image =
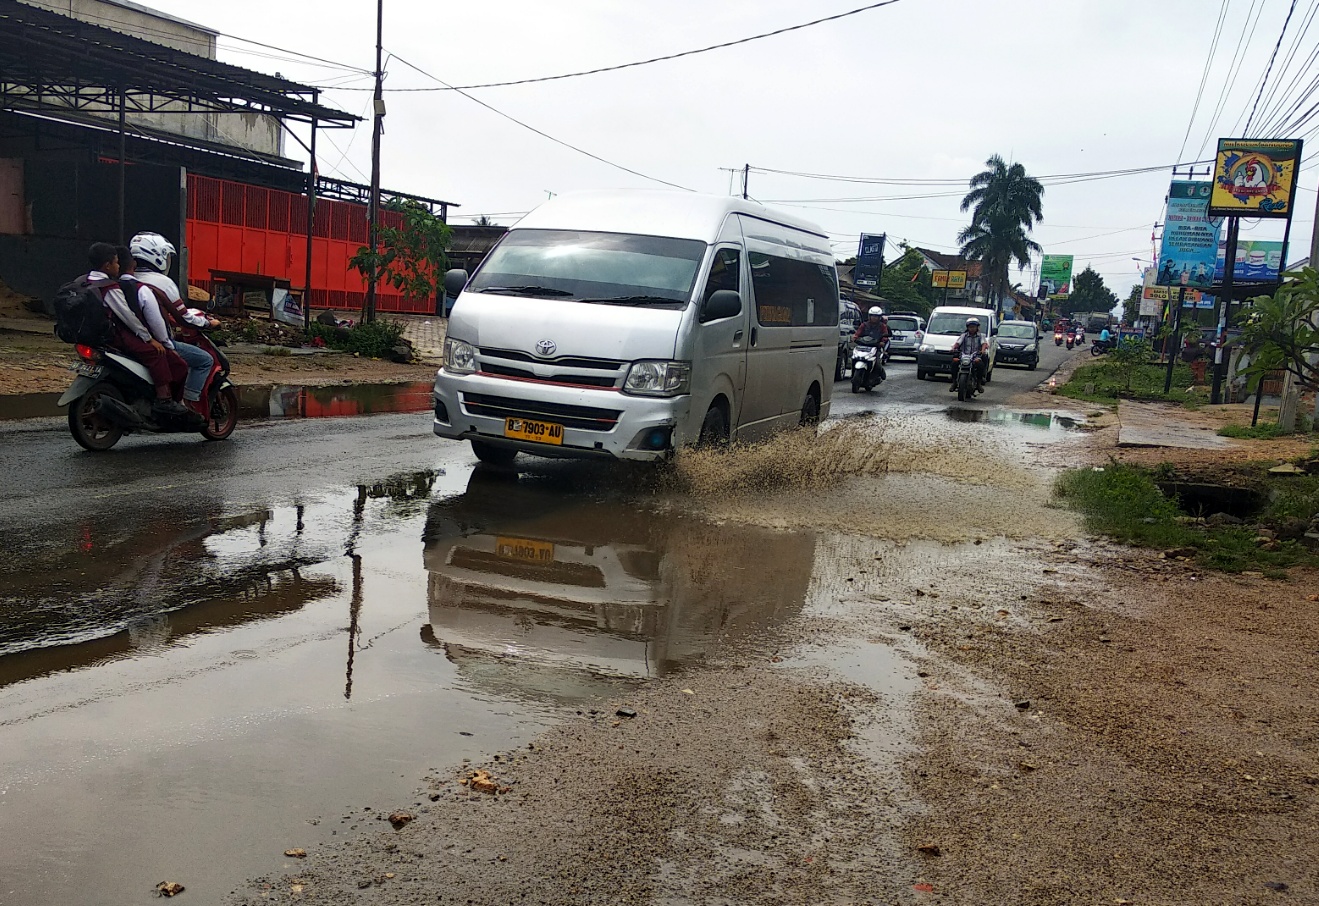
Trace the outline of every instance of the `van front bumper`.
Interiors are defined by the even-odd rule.
[[[916,358],[917,368],[927,372],[946,372],[951,373],[953,369],[953,357],[951,350],[941,351],[917,352]]]
[[[687,418],[691,397],[653,398],[626,395],[617,390],[571,387],[556,384],[516,380],[481,374],[453,375],[439,371],[433,389],[433,431],[437,436],[459,440],[474,440],[539,456],[581,458],[604,457],[626,460],[652,461],[667,458],[675,447],[677,427]],[[505,436],[509,419],[523,419],[562,427],[562,443],[544,443]]]

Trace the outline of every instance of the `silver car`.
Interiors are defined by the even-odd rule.
[[[920,345],[923,339],[925,322],[923,318],[913,315],[889,315],[888,324],[891,333],[890,356],[907,356],[916,357]]]

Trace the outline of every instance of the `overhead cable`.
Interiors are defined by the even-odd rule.
[[[1271,55],[1249,116],[1245,126],[1245,134],[1249,135],[1251,126],[1261,97],[1269,80],[1273,66],[1295,9],[1298,0],[1291,0],[1285,20],[1277,41]]]
[[[391,53],[392,57],[420,74],[450,88],[460,95],[503,118],[548,140],[606,165],[643,179],[686,191],[695,191],[687,187],[642,173],[638,171],[602,157],[551,135],[512,116],[469,94],[460,88],[449,86],[442,80],[399,56]]]
[[[1216,52],[1230,0],[1223,0],[1210,44],[1200,82],[1181,146],[1177,154],[1179,160],[1185,150],[1193,124],[1197,115]]]
[[[901,0],[884,0],[836,14],[727,42],[627,63],[555,75],[507,81],[455,86],[386,89],[395,92],[417,92],[460,91],[513,86],[562,80],[628,69],[724,49],[838,20],[876,9],[892,5]],[[344,90],[373,90],[369,89],[339,89]]]

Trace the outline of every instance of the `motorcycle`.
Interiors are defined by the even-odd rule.
[[[983,390],[983,384],[975,367],[976,354],[971,352],[960,353],[957,369],[952,378],[957,390],[957,397],[959,401],[964,402],[972,400],[976,394]]]
[[[1092,341],[1090,349],[1092,356],[1096,357],[1107,354],[1113,347],[1113,342],[1096,339]]]
[[[1066,336],[1066,348],[1069,350],[1073,350],[1076,340],[1075,332],[1069,331]]]
[[[76,350],[81,360],[73,369],[78,377],[58,401],[59,406],[68,406],[68,426],[73,439],[86,450],[97,452],[109,450],[126,434],[142,431],[157,433],[180,433],[198,431],[208,440],[225,440],[232,434],[238,422],[238,394],[229,379],[230,363],[206,335],[189,327],[179,333],[181,340],[203,349],[211,355],[213,364],[197,404],[188,404],[192,410],[186,415],[172,416],[153,412],[154,385],[145,367],[119,351],[77,344]]]
[[[852,366],[851,387],[853,393],[870,390],[886,379],[886,373],[883,362],[889,344],[885,341],[883,350],[874,338],[862,337],[856,340],[852,355]]]
[[[1060,347],[1064,341],[1064,332],[1060,329],[1055,331],[1054,336],[1055,344]]]

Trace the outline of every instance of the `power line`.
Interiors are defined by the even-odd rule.
[[[754,172],[811,179],[859,184],[922,187],[954,186],[965,187],[970,178],[954,179],[942,178],[936,179],[848,176],[792,171],[753,166],[749,169]],[[1041,175],[1032,177],[1043,184],[1062,185],[1078,182],[1137,175],[1211,162],[1205,159],[1190,162],[1114,170]],[[963,193],[954,192],[910,197],[947,197]],[[887,200],[878,196],[865,199],[854,199],[861,201]],[[844,199],[817,199],[821,201],[840,201]]]
[[[685,191],[695,191],[687,187],[645,174],[607,159],[555,137],[508,114],[469,94],[461,89],[448,86],[451,90],[486,109],[548,140],[606,165],[638,177]],[[397,55],[391,53],[392,57],[422,75],[447,87],[447,83]]]
[[[1261,97],[1270,77],[1273,65],[1285,35],[1298,0],[1291,0],[1288,11],[1277,41],[1272,52],[1252,108],[1250,116],[1246,121],[1245,132],[1248,135]]]
[[[1202,155],[1224,111],[1237,75],[1245,61],[1246,54],[1253,37],[1263,10],[1263,0],[1251,0],[1251,5],[1247,12],[1238,36],[1238,43],[1235,50],[1216,103],[1214,113],[1207,128],[1196,156]],[[1248,36],[1245,27],[1250,21],[1253,12],[1255,16],[1254,23],[1251,27]]]
[[[1201,102],[1221,34],[1223,25],[1228,8],[1230,0],[1223,0],[1207,56],[1202,76],[1182,144],[1176,157],[1180,159],[1185,150],[1186,145]]]
[[[901,0],[884,0],[833,15],[723,43],[622,64],[549,76],[498,82],[456,86],[386,89],[395,92],[418,92],[459,91],[514,86],[563,80],[638,67],[728,48],[838,20],[897,3]],[[371,90],[363,88],[341,90]]]
[[[1314,53],[1319,50],[1319,44],[1311,53],[1310,57],[1293,75],[1291,81],[1279,90],[1296,57],[1297,52],[1309,31],[1319,10],[1319,0],[1311,0],[1309,10],[1301,27],[1295,34],[1279,71],[1279,78],[1275,80],[1263,102],[1266,113],[1260,119],[1258,129],[1261,134],[1267,134],[1271,129],[1281,125],[1280,119],[1287,115],[1282,113],[1299,81],[1309,70],[1309,64],[1314,58]],[[1304,96],[1297,102],[1304,103]]]

